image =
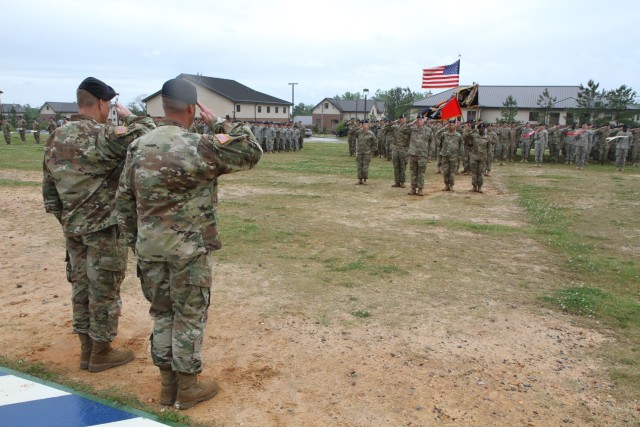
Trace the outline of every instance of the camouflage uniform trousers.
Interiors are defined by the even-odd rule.
[[[38,131],[34,131],[33,134],[35,141],[36,144],[39,144],[40,142],[40,132]]]
[[[411,176],[411,188],[414,189],[419,188],[423,188],[424,186],[425,175],[427,166],[427,156],[409,155],[409,161]]]
[[[441,156],[441,160],[442,172],[444,180],[444,184],[447,185],[453,186],[455,182],[455,174],[457,170],[458,164],[458,158],[451,156]]]
[[[274,150],[274,139],[266,139],[266,151],[269,152],[273,152]]]
[[[23,128],[19,130],[19,135],[22,142],[26,142],[25,129],[23,129]]]
[[[483,184],[483,176],[485,172],[486,164],[486,160],[481,160],[473,159],[470,166],[471,170],[472,184],[475,187],[481,188]]]
[[[619,169],[623,169],[625,165],[626,159],[628,153],[628,149],[626,148],[621,148],[617,147],[616,150],[616,167]]]
[[[393,155],[393,151],[392,146],[390,141],[386,141],[385,144],[385,149],[386,157],[388,161],[392,161]]]
[[[515,141],[510,141],[508,144],[508,153],[507,151],[508,157],[508,161],[514,161],[516,156],[517,147],[517,143],[516,145]]]
[[[530,156],[531,147],[531,143],[530,139],[525,139],[521,141],[522,159],[523,160],[528,162],[528,160]]]
[[[151,304],[149,312],[153,320],[153,331],[151,337],[151,353],[154,366],[172,366],[174,371],[196,374],[202,372],[202,356],[204,332],[208,317],[208,310],[210,303],[210,293],[212,282],[212,255],[207,253],[192,258],[169,262],[155,262],[138,260],[138,271],[144,296]]]
[[[545,148],[545,144],[541,142],[535,142],[534,145],[534,154],[535,164],[539,164],[543,163]]]
[[[94,340],[101,342],[110,342],[116,337],[121,309],[120,286],[125,276],[127,260],[127,248],[124,241],[119,236],[117,225],[93,233],[77,236],[66,236],[66,247],[69,258],[69,278],[72,284],[73,332],[87,334]]]
[[[553,142],[555,143],[549,143],[549,149],[550,159],[551,163],[557,163],[559,156],[560,151],[557,143]]]
[[[585,166],[587,158],[588,154],[588,145],[586,144],[578,143],[576,144],[575,145],[575,165],[579,167]]]
[[[498,142],[500,143],[496,144],[496,149],[495,158],[499,160],[502,162],[507,160],[508,144],[507,142]]]
[[[576,151],[576,147],[575,142],[568,142],[570,143],[565,143],[565,154],[566,162],[571,163],[575,162]]]
[[[607,160],[608,162],[608,157],[609,147],[607,142],[599,142],[598,145],[598,160],[599,160],[601,164],[604,164]]]
[[[350,156],[353,156],[355,153],[356,138],[355,137],[352,137],[348,138],[348,147]]]
[[[4,131],[3,133],[5,141],[7,145],[10,145],[11,141],[11,139],[10,132],[8,132]]]
[[[394,172],[394,182],[397,184],[404,184],[406,181],[406,173],[407,157],[406,152],[393,149],[392,159]]]
[[[357,179],[368,179],[368,172],[372,156],[371,154],[356,154],[357,174]]]

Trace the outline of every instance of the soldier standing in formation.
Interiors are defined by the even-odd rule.
[[[27,125],[27,123],[23,116],[20,116],[19,120],[17,122],[17,126],[19,133],[20,138],[22,142],[26,141],[25,133]]]
[[[546,125],[541,124],[536,131],[534,138],[534,154],[535,166],[539,168],[542,167],[544,153],[548,144],[548,132],[546,129]]]
[[[575,162],[576,170],[582,170],[586,164],[587,158],[589,152],[589,148],[591,136],[591,132],[588,128],[588,124],[582,124],[582,129],[575,133],[576,137],[575,146],[576,149],[575,154]]]
[[[489,159],[491,148],[491,144],[489,136],[486,133],[485,125],[481,122],[477,127],[477,132],[472,133],[472,143],[470,149],[470,169],[473,189],[470,191],[482,193],[483,178],[487,160]]]
[[[488,124],[486,127],[486,133],[489,138],[490,145],[489,156],[487,160],[486,171],[484,172],[485,176],[490,176],[491,168],[494,157],[495,150],[498,143],[498,135],[494,130],[492,124]]]
[[[629,148],[633,145],[633,137],[632,133],[628,131],[628,127],[626,124],[622,126],[622,130],[617,133],[616,136],[619,139],[616,139],[616,165],[617,171],[623,171],[624,169],[625,163]]]
[[[406,176],[407,154],[407,150],[409,146],[411,131],[411,129],[406,122],[406,118],[404,115],[400,117],[398,125],[393,125],[393,135],[394,137],[392,145],[393,154],[392,157],[394,173],[394,183],[391,187],[398,187],[405,188]]]
[[[561,130],[557,124],[551,128],[548,133],[548,139],[550,159],[551,163],[556,164],[558,160],[561,146],[562,134]]]
[[[7,119],[3,119],[2,122],[2,130],[5,141],[7,145],[11,145],[11,137],[10,132],[11,134],[11,128]]]
[[[458,162],[461,161],[464,154],[464,148],[462,135],[456,131],[456,127],[455,120],[450,120],[447,131],[440,132],[438,144],[442,167],[442,172],[445,186],[442,191],[453,191],[453,187],[455,183],[455,174]]]
[[[57,127],[55,122],[53,118],[50,118],[49,121],[47,128],[47,132],[50,134],[51,134],[55,131]]]
[[[365,121],[362,125],[361,129],[356,133],[356,143],[355,152],[357,168],[358,181],[356,184],[361,185],[366,184],[368,177],[368,172],[370,163],[377,146],[377,140],[374,134],[369,129],[369,123]]]
[[[424,180],[426,171],[429,152],[429,147],[433,140],[433,133],[431,129],[424,126],[423,118],[418,116],[411,131],[409,147],[407,153],[409,161],[411,176],[411,189],[407,195],[414,195],[423,196]]]
[[[40,126],[38,121],[36,120],[35,119],[32,123],[33,130],[33,134],[35,141],[36,145],[40,143]]]
[[[197,376],[202,370],[202,349],[212,283],[212,234],[208,232],[215,223],[214,206],[214,181],[221,175],[253,168],[262,156],[261,147],[248,127],[238,124],[226,130],[224,120],[216,120],[215,115],[198,101],[196,87],[183,79],[171,79],[162,86],[162,100],[165,117],[157,129],[136,140],[129,148],[117,195],[118,219],[128,245],[135,249],[143,292],[151,304],[149,312],[153,318],[153,332],[151,338],[151,352],[154,365],[159,367],[161,379],[161,405],[175,405],[180,409],[186,409],[215,396],[220,388],[215,381],[199,382]],[[186,130],[194,120],[196,105],[200,108],[203,121],[210,128],[212,135],[191,133]]]
[[[55,130],[47,139],[44,156],[43,197],[46,212],[53,214],[60,223],[65,237],[68,260],[68,279],[72,285],[73,332],[79,336],[81,346],[80,368],[98,372],[128,363],[134,358],[132,350],[114,350],[110,344],[117,334],[121,306],[120,287],[125,275],[127,260],[127,248],[121,238],[114,211],[116,187],[128,145],[136,138],[154,128],[153,119],[134,115],[126,108],[116,101],[116,111],[125,121],[125,126],[114,127],[106,124],[111,101],[117,93],[102,81],[89,76],[77,88],[78,113],[70,122]]]

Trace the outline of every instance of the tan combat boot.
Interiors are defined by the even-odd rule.
[[[424,196],[423,192],[423,188],[421,187],[419,187],[417,192],[417,196]]]
[[[108,342],[100,342],[93,340],[93,344],[91,356],[88,368],[89,372],[100,372],[112,368],[126,364],[134,359],[134,355],[132,351],[127,349],[119,350],[111,348],[110,343]]]
[[[176,406],[179,409],[188,409],[192,407],[196,404],[212,398],[217,395],[219,388],[218,384],[213,380],[205,382],[199,382],[197,379],[197,374],[177,372],[178,380],[178,388]]]
[[[416,195],[416,190],[415,188],[411,188],[411,190],[406,194],[411,195]]]
[[[81,345],[80,360],[80,369],[88,369],[92,351],[92,345],[93,343],[91,339],[88,334],[78,334],[80,341]]]
[[[174,405],[176,400],[178,388],[178,378],[176,373],[172,370],[171,366],[160,366],[161,382],[161,392],[160,403],[161,405],[170,406]]]

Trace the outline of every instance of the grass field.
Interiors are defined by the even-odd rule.
[[[487,192],[481,196],[457,190],[454,194],[440,192],[442,176],[435,173],[431,162],[427,171],[427,198],[408,197],[405,190],[390,188],[393,175],[390,162],[377,158],[372,160],[369,186],[355,186],[355,161],[346,155],[346,143],[306,143],[303,152],[267,154],[254,171],[222,177],[219,218],[223,249],[214,255],[218,263],[257,270],[273,284],[246,288],[247,295],[262,300],[259,310],[263,316],[299,315],[329,327],[355,328],[363,321],[394,329],[425,320],[425,312],[436,309],[443,318],[465,317],[469,306],[478,306],[473,315],[483,319],[492,319],[491,304],[476,304],[479,300],[510,304],[534,313],[546,308],[563,312],[577,324],[615,338],[606,347],[595,350],[594,356],[603,361],[617,387],[613,392],[621,399],[640,399],[640,181],[640,169],[630,168],[619,174],[613,165],[589,165],[583,172],[566,165],[546,165],[541,169],[516,163],[493,167],[493,176],[485,179]],[[41,169],[42,145],[16,143],[0,146],[0,169],[35,172]],[[0,186],[40,185],[36,182],[13,178],[0,181]],[[457,176],[457,188],[470,177]]]

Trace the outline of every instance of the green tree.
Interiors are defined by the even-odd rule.
[[[33,120],[40,118],[40,112],[38,108],[34,108],[32,107],[28,104],[27,104],[23,107],[25,111],[24,116],[24,117],[30,127]]]
[[[596,115],[603,109],[603,99],[602,94],[598,92],[599,84],[590,79],[587,83],[586,87],[580,84],[576,102],[578,109],[577,113],[580,123],[591,122]]]
[[[551,97],[549,93],[548,88],[545,88],[543,92],[539,97],[537,101],[537,104],[540,109],[541,116],[543,124],[549,124],[549,119],[550,113],[557,100],[557,97]]]
[[[411,108],[415,101],[422,98],[422,94],[412,92],[409,87],[405,88],[397,87],[384,92],[376,92],[375,98],[377,101],[384,102],[386,117],[391,120],[396,120],[402,115],[409,115]]]
[[[15,110],[14,106],[12,106],[8,114],[8,118],[10,123],[13,128],[16,128],[18,117],[17,111]]]
[[[145,94],[140,94],[131,102],[127,105],[128,109],[134,114],[138,116],[147,116],[147,111],[146,104],[142,100],[148,96]]]
[[[341,95],[335,95],[333,98],[337,100],[356,100],[363,99],[363,96],[361,96],[360,92],[353,93],[348,91]]]
[[[314,106],[310,104],[299,103],[298,105],[294,106],[293,111],[293,116],[308,116],[312,115],[313,108]]]
[[[635,110],[632,108],[635,102],[636,93],[632,88],[625,85],[623,85],[616,89],[608,91],[605,96],[607,101],[607,111],[612,114],[612,119],[617,123],[631,123]]]
[[[503,103],[503,107],[501,109],[501,115],[506,123],[514,123],[517,112],[518,111],[517,106],[517,102],[512,95],[508,95],[508,96]]]

